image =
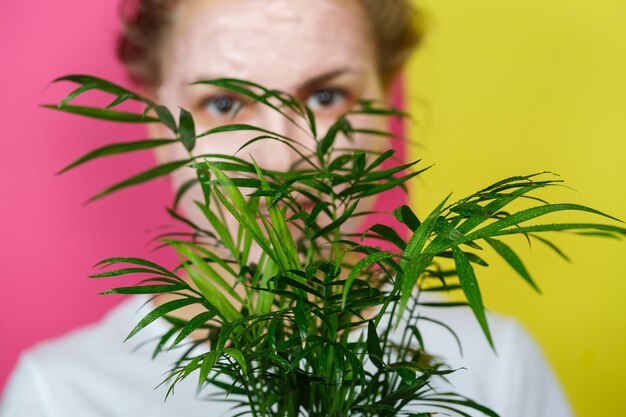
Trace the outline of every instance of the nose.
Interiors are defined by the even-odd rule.
[[[302,158],[293,148],[306,155],[310,154],[314,150],[315,142],[304,120],[292,111],[283,107],[281,110],[284,114],[268,107],[263,110],[259,122],[258,126],[275,134],[271,135],[276,139],[264,139],[257,142],[249,148],[249,152],[259,164],[262,168],[280,171],[287,171],[293,168],[294,164]]]

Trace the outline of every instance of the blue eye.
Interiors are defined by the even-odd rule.
[[[203,104],[204,109],[205,109],[214,116],[221,117],[231,117],[235,115],[240,110],[243,105],[242,101],[234,97],[230,96],[214,96],[206,100]]]
[[[340,105],[344,102],[346,98],[346,94],[340,90],[336,89],[322,89],[315,92],[308,97],[306,101],[306,105],[314,111],[325,110],[331,109]]]

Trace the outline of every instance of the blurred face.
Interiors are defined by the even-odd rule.
[[[344,112],[360,99],[382,99],[383,93],[378,76],[374,47],[365,14],[357,0],[188,0],[179,2],[162,56],[163,82],[154,93],[157,99],[177,114],[178,105],[192,112],[198,133],[223,124],[244,123],[258,126],[295,139],[304,147],[315,150],[314,139],[269,107],[213,86],[189,85],[195,81],[224,77],[244,79],[291,94],[305,102],[315,113],[320,136]],[[262,140],[236,154],[247,160],[251,154],[261,167],[272,170],[287,170],[298,157],[296,153],[277,141]],[[243,143],[255,136],[250,132],[229,132],[200,138],[193,153],[197,155],[208,153],[234,154]],[[380,138],[357,136],[354,142],[339,138],[336,146],[380,149],[385,145]],[[201,225],[205,223],[201,213],[192,203],[193,199],[203,200],[198,186],[183,204],[184,214]],[[181,144],[159,150],[158,157],[162,162],[187,158],[188,154]],[[369,116],[356,116],[351,119],[354,126],[385,129],[385,119]],[[190,167],[175,174],[173,183],[176,188],[196,173]],[[153,127],[152,135],[156,137],[172,136],[163,127]],[[366,210],[369,202],[363,202],[359,210]],[[358,220],[345,227],[356,228]],[[230,227],[236,231],[234,218]],[[233,118],[233,109],[240,109]]]

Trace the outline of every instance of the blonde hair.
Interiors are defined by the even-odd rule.
[[[170,24],[174,9],[180,0],[128,0],[121,2],[120,15],[122,28],[117,45],[117,56],[125,66],[132,80],[145,87],[154,87],[159,85],[162,77],[159,56],[161,50],[160,46],[166,31]],[[379,76],[384,87],[388,88],[411,54],[423,38],[423,26],[421,16],[410,0],[359,0],[364,8],[372,26],[376,48]]]

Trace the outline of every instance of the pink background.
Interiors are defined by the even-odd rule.
[[[21,352],[41,340],[61,335],[74,328],[95,321],[121,299],[115,296],[97,296],[98,291],[120,284],[120,281],[96,281],[85,278],[95,272],[93,265],[102,259],[115,256],[140,256],[171,266],[173,259],[171,252],[151,252],[147,241],[156,233],[147,231],[157,226],[171,223],[163,208],[171,201],[171,191],[167,180],[159,180],[117,193],[89,205],[82,205],[87,198],[111,184],[151,166],[154,162],[149,152],[97,161],[59,176],[53,174],[82,154],[106,143],[145,138],[143,126],[100,121],[69,115],[38,107],[39,104],[57,102],[72,86],[59,84],[44,89],[54,77],[74,73],[92,74],[129,86],[114,54],[117,0],[104,0],[49,2],[27,0],[0,3],[0,117],[3,133],[0,160],[0,387],[1,391]],[[398,199],[387,199],[386,210],[394,207]],[[400,85],[396,87],[395,99],[399,102]]]

